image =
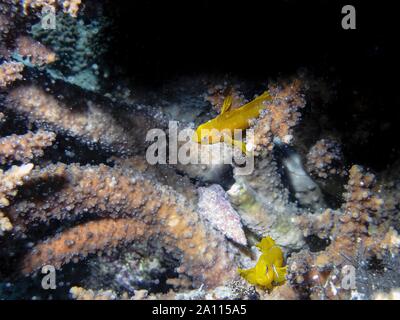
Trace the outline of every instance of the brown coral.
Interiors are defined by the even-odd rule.
[[[5,87],[14,81],[22,79],[22,74],[21,74],[24,68],[24,64],[17,62],[5,62],[0,65],[0,88]]]
[[[325,250],[317,253],[303,252],[293,255],[288,263],[292,272],[291,278],[297,284],[313,288],[312,298],[348,298],[349,292],[341,288],[340,275],[343,266],[347,264],[355,265],[360,254],[364,259],[375,256],[379,257],[387,251],[398,252],[400,242],[397,234],[388,224],[384,223],[386,218],[383,212],[383,202],[375,188],[375,176],[371,173],[365,171],[362,167],[355,165],[350,170],[349,181],[346,187],[347,191],[344,197],[345,201],[341,211],[326,210],[322,215],[310,215],[297,218],[302,229],[307,231],[304,236],[312,234],[325,238],[330,238],[331,242]]]
[[[41,67],[41,66],[52,63],[56,61],[56,54],[39,42],[32,39],[32,38],[25,36],[19,36],[16,41],[16,52],[24,59],[28,58],[31,64]]]
[[[8,92],[6,107],[23,115],[36,124],[48,127],[59,133],[74,137],[92,146],[99,145],[109,150],[123,154],[132,154],[139,148],[146,144],[143,132],[156,126],[154,117],[150,117],[143,111],[136,111],[132,110],[130,116],[125,116],[125,120],[129,123],[124,126],[120,124],[116,119],[117,115],[113,113],[105,106],[83,98],[77,99],[75,96],[73,101],[68,99],[76,90],[71,86],[66,85],[61,89],[57,91],[59,99],[55,97],[36,85],[23,85],[12,89]]]
[[[14,197],[17,193],[17,188],[23,184],[25,179],[31,172],[33,168],[33,164],[28,164],[20,166],[13,166],[5,172],[0,169],[0,209],[2,209],[10,205],[10,199]],[[13,226],[8,217],[0,210],[0,236],[6,231],[10,231]]]
[[[152,235],[144,223],[130,219],[102,219],[97,221],[93,221],[76,226],[67,230],[57,237],[41,243],[37,244],[31,254],[27,255],[22,264],[22,272],[28,274],[44,265],[49,264],[59,268],[64,264],[80,257],[86,257],[88,254],[117,248],[122,243],[129,243],[134,241],[138,241],[142,242]]]
[[[321,139],[311,148],[307,155],[307,169],[309,173],[316,177],[325,179],[333,175],[344,175],[343,162],[343,156],[342,151],[340,145],[336,141],[329,139]]]
[[[60,267],[71,255],[82,257],[82,254],[99,250],[113,249],[124,240],[146,240],[149,236],[182,262],[177,272],[188,274],[198,281],[213,286],[233,276],[234,271],[231,267],[233,259],[232,252],[222,235],[215,232],[202,222],[183,197],[168,188],[159,186],[150,180],[130,169],[112,168],[102,165],[96,167],[90,166],[82,167],[75,165],[53,165],[34,172],[28,184],[30,189],[37,179],[43,181],[50,180],[53,185],[59,178],[62,187],[48,195],[45,201],[35,199],[19,201],[6,210],[14,225],[27,226],[34,221],[47,221],[51,219],[70,219],[76,216],[92,213],[118,220],[103,220],[81,225],[66,231],[55,238],[40,244],[24,259],[23,272],[31,272],[49,261]],[[91,234],[93,228],[97,230],[98,237],[91,241],[81,235]],[[127,235],[124,230],[129,224],[137,231]],[[99,226],[111,225],[111,230]],[[119,220],[122,216],[133,221]],[[68,244],[78,244],[71,249]],[[103,237],[104,241],[95,241]],[[137,228],[140,223],[141,228]]]
[[[79,7],[82,1],[80,0],[23,0],[21,6],[22,4],[23,11],[25,15],[29,14],[30,11],[34,11],[42,8],[48,6],[50,6],[54,8],[61,7],[65,13],[67,13],[73,17],[76,17],[78,13],[79,9]]]
[[[10,231],[12,228],[13,227],[9,219],[5,216],[3,212],[0,211],[0,235],[1,235],[6,231]]]
[[[43,155],[43,149],[51,145],[55,139],[55,133],[40,130],[36,133],[30,132],[24,135],[16,135],[14,134],[0,139],[0,164],[5,164],[10,163],[13,161],[17,161],[26,162],[36,157],[39,157]]]
[[[17,194],[17,187],[22,185],[25,179],[31,172],[33,168],[33,164],[27,164],[20,166],[13,166],[7,171],[0,170],[0,209],[10,205],[9,199]]]
[[[88,290],[82,287],[75,286],[70,288],[70,293],[73,299],[78,300],[113,300],[117,299],[117,297],[116,293],[110,290],[103,290],[95,291],[90,289]]]
[[[208,90],[206,97],[205,95],[205,100],[211,103],[212,108],[219,113],[225,99],[228,95],[232,95],[232,103],[231,108],[237,108],[243,105],[246,101],[246,100],[236,87],[230,88],[228,86],[225,82],[224,84],[220,84],[212,86]]]
[[[346,205],[345,203],[344,209],[345,213],[350,215],[353,219],[358,219],[364,222],[372,222],[373,218],[378,219],[383,207],[383,200],[374,193],[373,188],[376,182],[375,176],[371,173],[366,172],[359,166],[356,165],[351,168],[349,173],[350,175],[348,183],[346,187],[347,191],[345,195]]]
[[[302,85],[301,80],[297,79],[291,82],[285,82],[281,85],[269,85],[269,91],[272,97],[271,101],[265,102],[266,108],[261,113],[259,118],[253,120],[251,131],[246,134],[253,133],[254,141],[247,136],[247,145],[254,143],[253,148],[255,156],[254,163],[254,169],[251,175],[239,175],[236,168],[234,174],[236,182],[228,192],[240,215],[246,227],[261,237],[269,235],[281,246],[293,248],[299,248],[303,245],[302,234],[292,221],[293,215],[299,210],[289,202],[289,192],[283,185],[278,171],[277,164],[271,152],[274,146],[274,138],[278,138],[284,143],[290,143],[292,130],[299,120],[300,116],[299,109],[304,107],[305,103],[302,93]]]
[[[77,16],[79,9],[80,6],[82,2],[82,0],[63,0],[62,3],[63,10],[66,14],[67,13],[73,17],[77,17]]]
[[[305,101],[301,92],[302,88],[301,80],[297,79],[292,82],[269,86],[269,91],[273,100],[265,102],[267,108],[261,112],[260,116],[255,122],[252,128],[254,131],[254,151],[256,155],[265,152],[272,150],[273,146],[273,140],[275,137],[280,139],[284,143],[290,143],[292,139],[292,129],[298,122],[301,115],[299,110],[305,106]]]

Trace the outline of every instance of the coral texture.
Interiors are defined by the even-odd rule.
[[[269,85],[269,92],[272,98],[271,101],[266,101],[266,109],[262,111],[260,117],[255,123],[252,129],[254,130],[254,151],[256,155],[273,149],[273,139],[278,138],[284,143],[290,143],[293,137],[292,132],[292,128],[299,122],[301,114],[300,114],[299,110],[305,106],[305,101],[302,92],[302,83],[300,78],[288,83],[283,82],[278,85]]]
[[[383,209],[383,202],[375,188],[375,176],[371,173],[365,171],[362,167],[355,165],[350,170],[349,180],[346,188],[345,199],[342,209],[338,211],[328,210],[320,215],[309,215],[298,218],[302,230],[306,230],[305,236],[312,234],[325,238],[329,236],[330,242],[326,249],[318,253],[302,252],[292,255],[288,263],[292,281],[298,285],[312,287],[311,297],[317,299],[327,299],[350,298],[351,291],[341,288],[341,270],[347,265],[358,267],[361,261],[376,257],[380,259],[389,252],[398,254],[400,242],[396,231],[389,224]]]
[[[84,288],[76,286],[70,289],[70,293],[73,299],[78,300],[114,300],[118,297],[115,293],[110,290],[103,291],[103,290],[98,291],[88,290]]]
[[[109,167],[102,165],[98,167],[72,165],[68,166],[60,164],[34,171],[28,183],[33,183],[39,179],[43,180],[59,179],[64,180],[62,188],[48,196],[45,202],[27,200],[16,203],[6,211],[15,225],[26,226],[37,220],[45,222],[49,219],[70,219],[75,215],[85,215],[92,213],[116,219],[122,217],[134,219],[128,224],[123,220],[117,220],[112,224],[107,220],[96,222],[90,222],[65,231],[55,238],[38,244],[24,260],[23,271],[29,273],[47,262],[51,262],[58,266],[62,265],[70,256],[82,257],[85,253],[101,250],[114,249],[121,241],[137,240],[142,235],[144,240],[152,235],[168,252],[178,251],[174,255],[183,262],[177,271],[193,276],[195,280],[213,286],[233,276],[231,266],[234,251],[230,250],[222,236],[212,231],[199,219],[198,214],[191,209],[182,197],[169,189],[158,186],[135,171]],[[86,238],[93,233],[93,228],[99,230],[94,234],[93,243]],[[128,238],[125,229],[129,224],[132,228]],[[103,227],[110,224],[110,229]],[[43,246],[47,250],[40,250]],[[139,223],[141,228],[136,227]]]
[[[15,161],[27,162],[35,157],[39,157],[43,155],[43,149],[49,146],[51,146],[55,139],[55,133],[40,130],[35,133],[29,132],[24,135],[13,135],[2,138],[0,138],[0,164],[6,164]]]
[[[8,217],[1,210],[10,205],[10,199],[16,196],[17,192],[18,192],[17,188],[23,184],[25,179],[31,172],[33,168],[33,164],[28,164],[20,166],[13,166],[8,170],[4,172],[4,171],[0,169],[0,236],[6,231],[10,231],[13,227],[13,226]]]
[[[336,141],[329,139],[321,139],[312,147],[307,155],[307,164],[306,164],[308,172],[313,175],[320,178],[327,178],[332,175],[341,175],[344,173],[343,166],[343,156],[342,151],[340,145]]]
[[[229,88],[225,82],[224,84],[214,85],[209,88],[205,97],[205,100],[211,103],[213,109],[219,113],[225,98],[229,95],[233,96],[232,97],[232,103],[231,108],[237,108],[241,106],[246,103],[246,99],[244,97],[237,88]]]
[[[22,74],[20,73],[24,70],[24,65],[18,62],[14,62],[10,61],[12,62],[3,62],[0,66],[0,88],[5,87],[16,80],[18,80],[22,79]]]
[[[30,13],[30,11],[40,10],[44,7],[49,6],[56,8],[61,7],[65,13],[67,13],[73,17],[76,17],[78,13],[80,4],[83,1],[79,0],[24,0],[20,2],[23,9],[24,14],[26,15]]]
[[[140,137],[139,133],[145,129],[146,125],[150,128],[154,125],[152,119],[146,116],[145,112],[136,113],[132,112],[132,126],[136,121],[141,123],[140,129],[134,126],[129,129],[119,124],[109,110],[91,101],[81,100],[76,101],[71,101],[71,105],[66,104],[62,99],[57,99],[53,95],[46,92],[41,88],[35,85],[22,85],[11,90],[8,95],[6,106],[11,109],[26,116],[31,122],[48,127],[57,132],[75,137],[88,144],[93,145],[97,144],[107,149],[124,154],[134,153],[135,149],[143,145],[146,142]]]
[[[31,172],[33,168],[33,164],[28,164],[20,166],[13,166],[7,171],[0,170],[0,209],[10,205],[10,198],[15,196],[17,193],[17,187],[22,185],[25,179]]]

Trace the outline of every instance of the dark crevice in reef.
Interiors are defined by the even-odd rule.
[[[387,76],[399,71],[396,61],[399,51],[378,31],[393,27],[389,18],[374,16],[377,20],[374,24],[367,23],[363,17],[373,8],[366,4],[359,8],[359,28],[352,33],[342,30],[339,22],[341,3],[326,1],[291,1],[273,2],[268,4],[270,15],[263,10],[257,10],[258,5],[244,6],[225,1],[202,1],[189,5],[182,1],[166,3],[155,1],[137,2],[114,1],[106,3],[104,13],[113,21],[110,31],[113,35],[106,61],[118,62],[112,66],[118,74],[152,88],[158,88],[180,74],[227,74],[260,83],[280,75],[292,74],[302,68],[322,77],[336,88],[330,103],[324,105],[320,100],[312,106],[312,112],[305,111],[303,126],[310,120],[318,123],[314,138],[329,132],[340,137],[347,164],[357,163],[378,171],[383,170],[400,156],[399,126],[395,125],[400,117],[400,109],[395,107],[400,101],[393,100],[391,93],[397,91],[395,82]],[[259,46],[268,48],[268,54],[258,50]],[[319,12],[309,20],[309,12]],[[315,32],[316,28],[324,30],[323,34]],[[248,24],[249,28],[242,28],[242,24]],[[389,93],[377,95],[377,91]]]
[[[48,148],[46,151],[45,156],[41,159],[49,161],[52,163],[61,162],[67,164],[75,163],[79,163],[82,165],[90,164],[91,165],[97,165],[103,163],[107,163],[107,165],[112,166],[113,165],[112,161],[107,161],[112,155],[112,153],[106,151],[98,146],[91,146],[90,148],[86,145],[78,141],[75,138],[58,135],[57,138],[52,147]]]
[[[330,242],[330,240],[328,239],[322,239],[315,235],[311,235],[307,237],[306,236],[305,240],[311,252],[316,252],[323,251],[329,246]]]

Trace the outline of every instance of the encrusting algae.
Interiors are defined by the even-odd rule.
[[[287,271],[287,266],[283,266],[283,253],[280,247],[276,246],[274,240],[268,236],[264,238],[256,245],[262,253],[257,263],[253,268],[247,269],[238,269],[239,274],[252,285],[256,285],[267,289],[272,290],[275,284],[276,285],[284,284]]]

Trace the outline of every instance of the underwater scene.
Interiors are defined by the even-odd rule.
[[[394,10],[387,4],[317,0],[232,1],[5,0],[0,0],[0,300],[400,300],[400,92],[397,78],[400,73],[399,49],[394,46],[399,33]]]

